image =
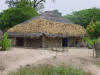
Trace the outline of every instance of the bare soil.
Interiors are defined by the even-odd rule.
[[[12,71],[17,71],[18,68],[20,68],[20,66],[33,65],[46,64],[55,65],[53,66],[64,65],[72,65],[78,68],[79,68],[79,67],[84,69],[86,72],[90,72],[94,75],[100,75],[100,67],[95,64],[95,61],[100,60],[100,59],[97,59],[92,57],[93,53],[93,50],[92,49],[82,48],[69,48],[67,53],[67,51],[63,52],[58,52],[57,54],[57,58],[53,58],[56,56],[56,52],[54,51],[46,50],[36,49],[32,49],[16,48],[12,48],[11,50],[7,51],[0,51],[0,75],[8,75],[6,74]]]

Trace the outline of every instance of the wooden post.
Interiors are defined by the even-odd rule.
[[[24,39],[24,47],[26,47],[26,42],[27,44],[26,39],[27,38],[22,38]]]
[[[93,57],[95,57],[95,43],[93,46]]]
[[[57,42],[56,45],[56,59],[57,57],[57,52],[58,54],[57,46]]]
[[[16,44],[16,38],[11,38],[12,40],[11,39],[11,43],[15,48]]]
[[[63,47],[62,44],[63,41],[62,38],[60,39],[61,47]]]
[[[42,36],[42,48],[45,48],[45,38],[46,37]]]
[[[14,46],[16,46],[16,38],[14,38]]]

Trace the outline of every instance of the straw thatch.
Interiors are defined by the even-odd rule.
[[[39,19],[43,19],[51,21],[64,23],[69,24],[74,24],[74,23],[67,19],[66,19],[59,14],[54,12],[55,11],[47,11],[43,13],[38,16],[35,17],[24,22],[21,24],[25,24],[33,20]]]
[[[28,36],[26,37],[32,36],[30,37],[39,36],[45,35],[51,37],[59,37],[74,36],[84,36],[86,33],[85,29],[81,26],[80,25],[72,24],[66,24],[58,22],[55,22],[43,19],[35,19],[37,20],[33,20],[27,23],[21,24],[17,25],[10,29],[8,31],[9,36],[21,36],[25,37]]]

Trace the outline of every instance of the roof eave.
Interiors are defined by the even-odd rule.
[[[8,32],[7,35],[8,33],[8,37],[24,37],[28,38],[26,37],[34,38],[43,36],[43,35],[47,37],[54,37],[52,38],[57,37],[61,38],[68,37],[85,37],[87,35],[83,34],[85,35],[69,35],[65,34],[67,35],[62,34],[64,35],[60,34],[54,34],[42,33],[27,33],[15,32]]]

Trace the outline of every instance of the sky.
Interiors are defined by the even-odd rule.
[[[68,14],[72,13],[71,12],[80,10],[85,9],[91,8],[95,7],[100,8],[100,0],[57,0],[53,3],[51,0],[47,0],[45,4],[45,9],[43,10],[48,11],[58,9],[62,14],[63,12],[63,15]],[[9,7],[6,6],[8,5],[6,4],[5,3],[6,0],[0,0],[0,12],[1,12]]]

